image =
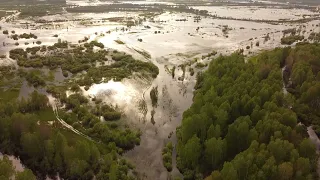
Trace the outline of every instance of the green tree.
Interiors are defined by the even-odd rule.
[[[300,156],[303,157],[311,159],[313,159],[315,156],[316,151],[315,150],[315,146],[309,139],[305,139],[300,143],[299,152]]]
[[[226,162],[225,164],[224,162],[223,169],[221,171],[221,176],[222,176],[224,180],[237,180],[239,179],[237,173],[236,169],[233,166],[230,162]]]
[[[292,179],[293,175],[293,167],[291,163],[289,162],[285,162],[281,164],[280,164],[278,168],[279,170],[279,179],[282,180],[288,180]]]
[[[210,165],[211,169],[216,169],[223,161],[225,157],[227,148],[226,147],[226,142],[220,138],[218,139],[214,138],[210,138],[212,139],[206,140],[205,145],[205,149],[204,151],[205,155],[205,159],[209,167]]]
[[[17,173],[15,179],[18,180],[36,180],[36,178],[32,172],[31,170],[27,169],[23,170],[25,171],[19,172]]]
[[[200,143],[200,139],[196,136],[194,135],[191,139],[190,138],[184,147],[183,153],[181,154],[181,158],[183,162],[184,167],[190,168],[193,169],[197,166],[200,157],[202,152],[202,148]]]
[[[12,163],[7,156],[4,156],[2,160],[0,158],[0,179],[6,180],[4,179],[10,179],[10,178],[14,173],[14,169]]]

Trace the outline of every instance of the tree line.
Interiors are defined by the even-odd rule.
[[[192,106],[183,114],[182,124],[177,130],[178,143],[177,148],[177,167],[183,174],[185,179],[201,179],[205,177],[216,180],[265,179],[317,179],[316,166],[317,157],[314,144],[308,139],[305,125],[298,122],[307,123],[313,116],[316,123],[319,116],[315,112],[319,106],[319,94],[318,85],[320,50],[318,44],[299,44],[295,49],[287,48],[277,48],[271,51],[267,51],[250,58],[245,58],[239,51],[229,56],[221,56],[211,62],[207,71],[197,75],[197,83]],[[286,93],[283,88],[283,79],[287,79],[290,85],[293,90]],[[282,76],[282,67],[289,69],[287,75]]]

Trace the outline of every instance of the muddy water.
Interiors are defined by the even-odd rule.
[[[286,19],[293,20],[302,19],[305,17],[309,17],[315,15],[319,15],[319,13],[312,12],[304,9],[291,9],[269,8],[261,8],[257,6],[258,7],[245,7],[239,6],[235,7],[221,6],[197,6],[193,7],[193,8],[201,10],[207,10],[210,14],[215,15],[217,15],[221,17],[228,17],[244,19],[266,20],[273,20]]]
[[[44,45],[52,45],[59,38],[74,43],[86,36],[103,43],[106,47],[126,52],[143,61],[150,61],[157,65],[160,71],[158,77],[152,81],[145,79],[127,79],[121,82],[110,82],[93,85],[85,94],[89,96],[99,96],[105,101],[119,107],[126,115],[131,126],[142,129],[141,144],[124,155],[135,164],[137,172],[141,179],[165,180],[170,176],[181,176],[176,167],[175,157],[173,163],[173,172],[169,174],[163,166],[161,152],[164,144],[171,140],[176,145],[175,129],[181,124],[182,113],[192,105],[193,89],[196,79],[188,73],[183,81],[177,80],[183,74],[181,69],[177,67],[175,79],[166,71],[165,65],[171,68],[189,61],[196,57],[200,57],[205,54],[215,50],[223,54],[228,54],[240,48],[253,44],[251,50],[245,50],[246,54],[280,46],[280,40],[282,36],[282,30],[300,26],[296,24],[273,25],[260,23],[203,18],[198,22],[194,22],[194,17],[190,14],[168,12],[155,17],[153,21],[146,21],[141,25],[129,28],[126,32],[119,30],[124,26],[120,23],[96,22],[89,26],[73,20],[79,18],[91,19],[95,21],[110,17],[134,17],[140,13],[117,13],[95,14],[65,14],[57,16],[40,17],[48,20],[67,19],[71,21],[60,23],[37,24],[30,20],[18,20],[11,23],[5,23],[2,29],[15,30],[18,34],[32,32],[38,36],[38,40],[42,41]],[[13,39],[9,39],[4,35],[0,34],[0,40],[9,44],[0,48],[0,53],[7,53],[11,49],[15,48]],[[152,107],[149,93],[152,87],[158,87],[159,98],[157,107]],[[319,30],[314,25],[319,24],[318,20],[306,24],[306,35],[312,30]],[[33,40],[18,40],[21,48],[34,46]],[[21,91],[22,98],[32,91],[25,82]],[[37,30],[27,29],[23,22],[30,22],[41,28]],[[147,113],[141,112],[138,107],[141,102],[145,102]],[[151,55],[150,60],[138,52],[145,51]],[[222,27],[227,25],[230,29],[227,34],[222,32]],[[265,36],[270,33],[270,40],[264,42]],[[118,44],[113,40],[121,40],[126,44]],[[151,121],[151,113],[153,109],[155,113]],[[268,10],[267,15],[272,14],[273,10]],[[58,38],[53,38],[54,34],[58,34]],[[254,46],[259,41],[260,47]],[[186,21],[176,21],[180,19],[186,19]],[[241,14],[246,14],[246,8]],[[27,41],[30,45],[24,45]],[[137,41],[142,38],[142,42]]]

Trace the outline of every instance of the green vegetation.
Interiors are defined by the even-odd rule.
[[[296,28],[290,28],[292,29],[287,29],[282,31],[284,36],[287,36],[285,35],[289,34],[293,36],[296,35],[297,31]]]
[[[5,30],[4,29],[3,34],[8,35],[9,34],[8,30]]]
[[[139,145],[140,141],[140,131],[133,131],[129,129],[121,130],[117,128],[114,128],[112,124],[108,124],[100,121],[100,117],[103,116],[105,120],[109,121],[113,121],[117,120],[121,118],[121,113],[112,107],[108,105],[103,104],[92,106],[88,103],[88,99],[79,93],[73,94],[68,97],[65,96],[65,94],[57,93],[60,89],[50,88],[54,93],[54,95],[60,96],[60,100],[66,105],[66,111],[61,110],[59,113],[61,117],[66,122],[85,134],[86,134],[95,140],[108,144],[112,142],[115,144],[117,152],[121,153],[125,150],[132,149],[135,145]]]
[[[171,172],[172,170],[172,155],[173,147],[172,142],[168,142],[170,143],[167,143],[165,147],[164,147],[162,151],[162,155],[163,163],[165,167],[167,170],[167,171]]]
[[[286,69],[284,78],[288,91],[294,96],[296,100],[292,108],[296,113],[299,119],[303,124],[310,125],[315,125],[314,128],[318,131],[318,135],[320,135],[318,128],[320,124],[319,117],[320,119],[320,108],[319,104],[320,100],[319,92],[320,82],[320,66],[319,62],[320,56],[319,52],[320,48],[320,44],[306,44],[299,44],[295,49],[287,49],[288,57],[286,60]]]
[[[264,52],[245,61],[244,57],[239,51],[229,56],[222,56],[211,62],[207,72],[197,74],[197,83],[195,87],[194,100],[192,105],[183,115],[182,125],[177,130],[178,143],[177,148],[177,167],[183,174],[185,179],[203,179],[203,175],[211,174],[207,179],[316,179],[317,158],[315,147],[307,136],[305,124],[313,119],[312,123],[319,122],[320,102],[319,68],[320,46],[316,44],[302,44],[293,49],[287,48]],[[282,69],[285,65],[290,73],[285,75],[289,93],[283,93],[283,86]],[[298,121],[304,123],[298,125]]]
[[[11,38],[14,40],[18,40],[19,36],[17,34],[13,34],[12,36],[11,34]]]
[[[173,78],[175,77],[175,72],[176,66],[173,66],[171,70],[172,79]]]
[[[215,51],[213,50],[212,52],[207,54],[208,55],[204,55],[203,54],[202,59],[209,58],[213,56],[217,55],[217,51]]]
[[[105,143],[95,143],[57,126],[57,121],[53,127],[43,120],[41,112],[48,110],[48,100],[46,96],[39,94],[36,91],[31,94],[29,99],[20,101],[12,99],[10,102],[0,102],[1,111],[0,126],[1,131],[0,135],[1,153],[14,154],[20,157],[20,158],[25,165],[37,173],[38,178],[44,179],[46,175],[55,176],[58,171],[61,178],[70,179],[92,179],[94,175],[99,179],[113,176],[127,179],[129,170],[133,168],[127,161],[121,160],[117,157],[117,153],[121,151],[112,139],[108,139]],[[111,137],[115,136],[126,138],[125,134],[130,131],[127,130],[118,135],[114,133],[122,132],[121,130],[105,129],[100,129]],[[26,176],[30,178],[32,174],[29,170],[23,174],[17,174],[22,178]],[[99,127],[109,127],[106,124],[102,125],[100,123]],[[82,115],[78,111],[78,116]]]
[[[304,36],[300,35],[292,35],[288,36],[281,38],[281,44],[288,45],[290,45],[294,43],[294,42],[301,41],[304,39]]]
[[[97,105],[93,112],[97,117],[101,116],[105,119],[104,120],[108,121],[112,121],[119,120],[121,117],[121,112],[116,111],[115,108],[112,107],[108,105],[104,104],[103,105],[99,104],[101,105]]]
[[[11,179],[14,175],[16,180],[36,180],[36,178],[30,169],[25,169],[21,172],[16,172],[14,168],[11,160],[6,156],[4,156],[3,159],[0,159],[0,178],[5,180],[6,179]]]
[[[189,69],[191,77],[192,76],[193,76],[195,72],[194,73],[194,69],[190,67]]]
[[[27,34],[28,33],[22,33],[24,34],[20,34],[19,37],[21,39],[29,39],[34,38],[32,39],[37,39],[37,36],[35,34],[31,33]]]
[[[33,85],[35,87],[41,86],[45,86],[46,85],[46,81],[43,78],[42,74],[40,74],[34,71],[31,71],[27,73],[23,73],[23,77],[25,77],[28,82],[29,83]]]
[[[143,56],[147,59],[150,59],[151,57],[151,55],[147,52],[143,50],[139,51],[141,50],[135,49],[134,50]]]
[[[207,64],[200,62],[196,63],[196,66],[194,67],[199,68],[203,68],[207,66]]]
[[[310,33],[310,34],[308,38],[310,40],[314,41],[315,42],[319,42],[320,40],[320,33],[317,33],[314,32]]]
[[[189,65],[186,63],[182,64],[181,64],[177,67],[180,67],[183,73],[181,77],[178,78],[178,80],[183,81],[185,77],[186,67]]]
[[[122,45],[125,44],[123,41],[119,40],[115,40],[115,42]]]
[[[63,9],[61,8],[64,6],[56,5],[52,5],[44,4],[40,5],[39,2],[40,1],[37,1],[37,5],[31,5],[29,4],[25,6],[19,6],[19,10],[20,12],[19,16],[22,18],[29,17],[39,17],[44,16],[49,14],[53,15],[54,14],[61,13]],[[46,1],[42,1],[46,3],[48,2]]]
[[[134,73],[140,73],[144,77],[148,77],[155,78],[159,72],[158,68],[153,64],[149,62],[144,62],[136,60],[130,55],[123,53],[116,52],[116,53],[107,51],[101,48],[104,48],[103,44],[93,41],[89,43],[86,43],[82,46],[78,46],[68,49],[68,43],[60,40],[52,46],[45,47],[47,46],[28,48],[26,50],[20,49],[15,49],[10,51],[10,57],[15,60],[17,60],[18,65],[24,67],[35,67],[33,68],[47,67],[51,69],[55,69],[61,67],[64,76],[67,77],[69,72],[73,74],[77,74],[86,71],[86,74],[81,74],[80,78],[76,81],[82,86],[89,86],[94,83],[100,83],[103,79],[106,81],[113,79],[117,81],[130,77]],[[106,57],[111,55],[114,61],[111,65],[95,66],[95,62],[103,62],[108,61],[108,57]],[[45,54],[40,56],[39,51],[53,52],[49,55]],[[94,46],[100,47],[100,50],[94,50]]]
[[[150,96],[153,108],[154,106],[155,108],[158,104],[158,87],[153,87],[150,92]]]
[[[91,84],[111,79],[118,80],[135,75],[145,78],[155,78],[159,72],[158,68],[151,63],[135,60],[129,55],[115,51],[107,51],[102,44],[95,41],[76,46],[70,45],[66,42],[60,40],[52,46],[39,46],[23,49],[18,48],[10,51],[10,57],[17,60],[18,68],[0,67],[0,152],[6,154],[12,154],[19,156],[24,165],[29,168],[36,174],[38,179],[44,179],[48,174],[51,178],[58,173],[62,179],[90,179],[94,177],[98,180],[107,179],[133,179],[133,166],[121,158],[122,153],[140,144],[141,132],[124,126],[116,121],[122,119],[122,113],[118,108],[104,103],[96,97],[91,101],[82,95],[79,85],[84,86],[88,89]],[[37,89],[29,96],[18,100],[22,81],[26,81]],[[64,108],[58,110],[54,113],[47,97],[38,93],[44,90],[55,97]],[[83,134],[91,138],[78,135],[64,127],[57,119],[57,115],[64,121]],[[69,78],[63,82],[56,82],[53,71],[60,67],[64,76]],[[30,179],[30,170],[16,177]],[[72,95],[66,96],[66,90],[72,91]],[[105,61],[110,61],[112,56],[112,62],[105,65]],[[102,66],[95,66],[99,62]]]

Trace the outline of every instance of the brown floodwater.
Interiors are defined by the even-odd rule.
[[[162,149],[167,142],[172,141],[175,145],[177,140],[175,133],[176,128],[180,126],[183,112],[191,106],[193,95],[193,88],[196,82],[195,77],[190,75],[188,67],[183,81],[179,80],[183,73],[179,65],[191,61],[195,58],[204,63],[208,63],[212,58],[201,59],[202,56],[215,50],[220,54],[229,54],[238,49],[253,45],[249,50],[245,50],[245,54],[254,53],[267,49],[281,46],[280,41],[283,35],[281,31],[290,28],[299,28],[302,24],[281,24],[275,25],[245,21],[223,20],[202,17],[199,22],[195,22],[193,14],[167,12],[157,16],[152,20],[148,20],[137,26],[132,27],[122,32],[121,28],[126,27],[120,22],[102,22],[103,18],[117,17],[136,18],[143,12],[127,13],[117,12],[97,14],[88,13],[84,14],[67,14],[39,17],[46,20],[69,20],[65,22],[43,23],[33,22],[40,19],[18,19],[9,23],[3,23],[2,29],[15,30],[18,34],[31,32],[37,35],[38,39],[18,40],[19,46],[14,45],[15,41],[0,33],[0,42],[5,42],[6,46],[0,48],[0,54],[8,54],[8,51],[14,48],[23,48],[35,46],[34,41],[41,40],[43,45],[52,45],[60,38],[75,44],[86,36],[91,40],[96,40],[103,43],[108,48],[115,49],[131,54],[136,58],[145,61],[150,61],[159,67],[159,76],[153,80],[136,78],[126,79],[121,82],[111,81],[93,85],[84,94],[88,96],[99,96],[105,101],[118,106],[126,114],[128,124],[142,131],[141,144],[132,150],[125,153],[125,157],[136,165],[136,170],[141,179],[165,180],[170,176],[181,176],[176,167],[176,159],[173,160],[173,173],[168,173],[162,163]],[[307,14],[312,12],[305,12],[301,10],[261,9],[253,8],[248,12],[248,8],[244,7],[230,9],[225,7],[210,7],[209,11],[215,12],[220,16],[226,16],[266,18],[272,20],[282,15],[286,18],[293,19],[298,18],[299,13]],[[320,28],[316,26],[320,21],[313,21],[302,25],[306,26],[301,28],[307,38],[311,30],[318,32]],[[153,87],[157,87],[159,94],[158,107],[152,108],[149,92]],[[32,90],[25,81],[20,92],[21,97],[26,97]],[[176,75],[173,79],[171,74],[166,70],[165,65],[169,68],[176,66]],[[26,29],[25,22],[32,23],[37,30]],[[54,75],[59,79],[64,80],[60,69]],[[141,102],[145,102],[146,112],[139,109]],[[148,52],[152,58],[146,58],[140,51]],[[9,57],[0,62],[15,63]],[[224,26],[228,26],[229,31],[225,34],[222,30]],[[265,37],[268,33],[271,39],[265,42]],[[121,40],[125,44],[118,44],[114,40]],[[84,18],[85,23],[74,19]],[[151,113],[153,109],[155,113],[151,121]],[[254,15],[261,12],[261,17]],[[256,42],[260,43],[259,47],[255,46]],[[195,68],[196,72],[204,70]],[[229,9],[231,13],[225,14]],[[57,34],[58,38],[52,37]],[[142,42],[137,40],[142,38]],[[30,45],[25,45],[26,41]],[[177,21],[183,19],[186,21]]]

